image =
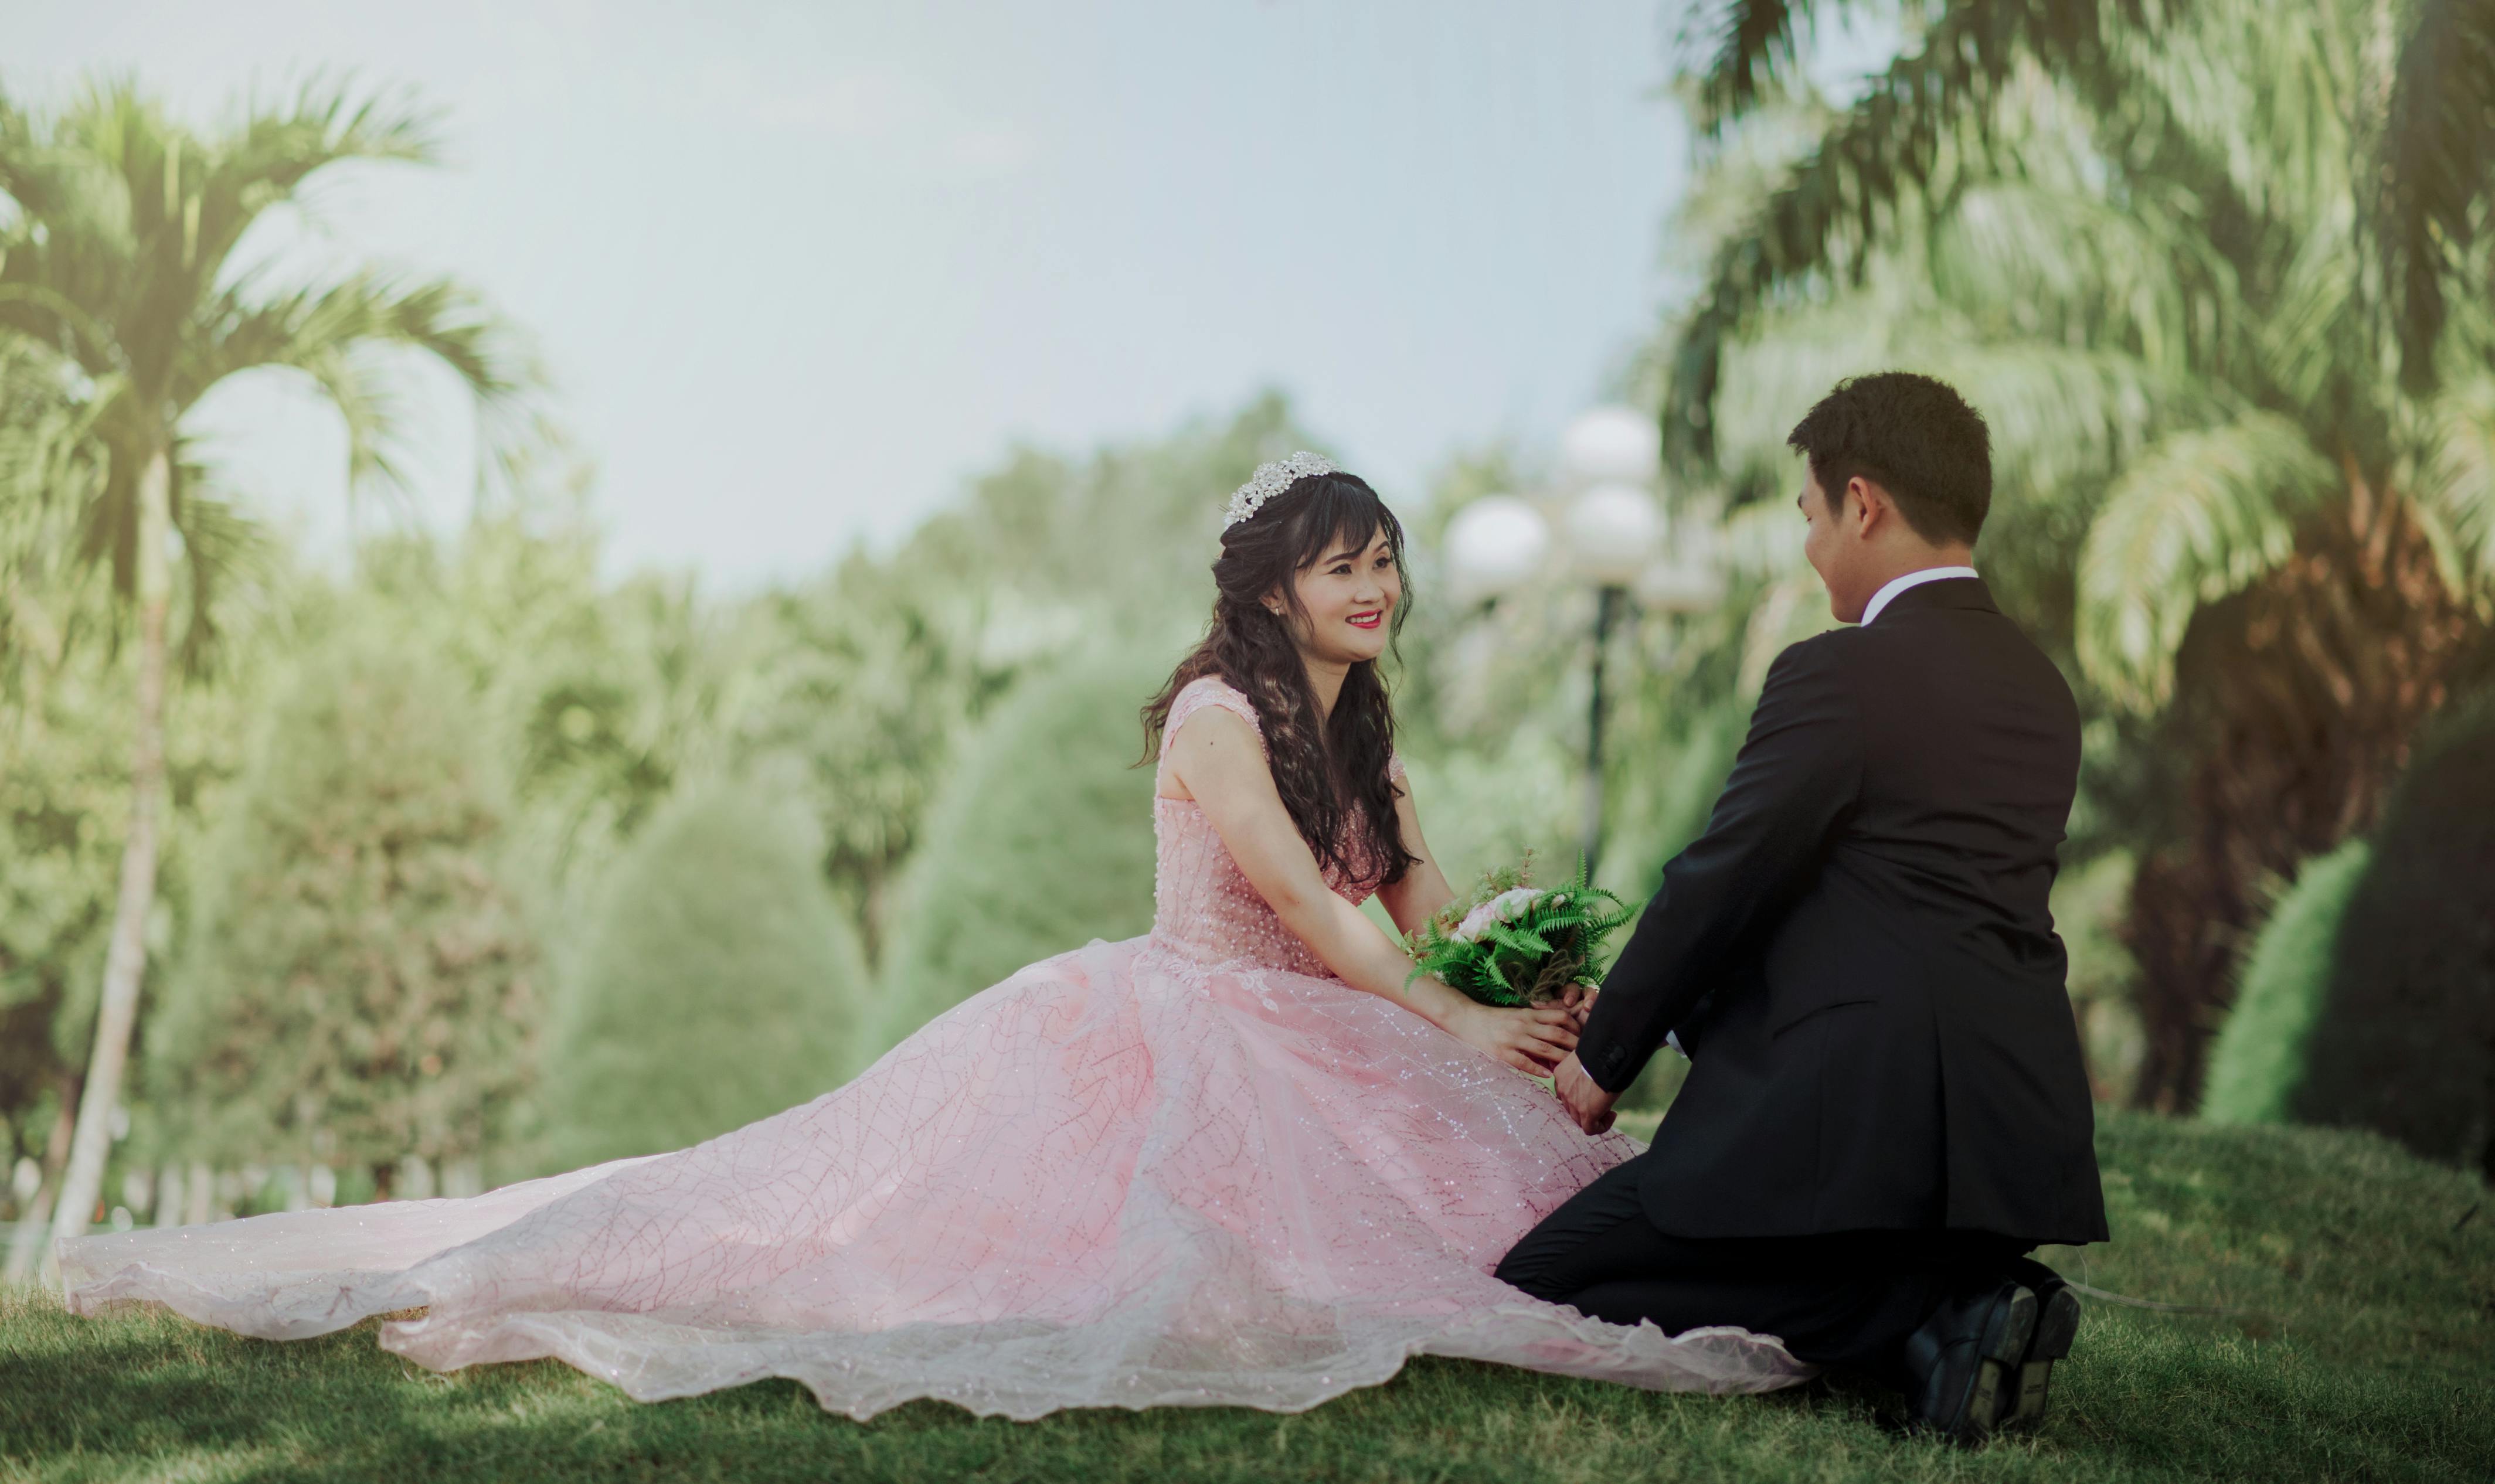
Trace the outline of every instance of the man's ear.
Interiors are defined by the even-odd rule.
[[[1858,533],[1868,537],[1883,520],[1894,514],[1894,504],[1885,489],[1859,474],[1848,479],[1847,492],[1854,508],[1853,525]]]

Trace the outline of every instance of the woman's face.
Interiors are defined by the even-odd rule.
[[[1382,526],[1363,547],[1341,540],[1293,580],[1300,612],[1294,616],[1284,604],[1278,609],[1292,627],[1294,640],[1303,654],[1313,662],[1347,665],[1379,657],[1389,643],[1393,611],[1401,598],[1401,578],[1392,542]],[[1280,605],[1278,592],[1271,602]]]

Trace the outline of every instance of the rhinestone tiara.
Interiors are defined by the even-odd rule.
[[[1259,466],[1247,483],[1233,493],[1225,509],[1224,530],[1255,515],[1264,503],[1303,477],[1338,472],[1337,466],[1321,454],[1303,450]]]

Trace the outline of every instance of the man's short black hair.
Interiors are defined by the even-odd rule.
[[[1894,497],[1911,528],[1927,540],[1975,542],[1988,511],[1991,489],[1988,431],[1983,417],[1946,382],[1908,372],[1885,372],[1843,380],[1795,426],[1787,442],[1804,455],[1833,510],[1841,506],[1846,482],[1858,475],[1880,485]]]

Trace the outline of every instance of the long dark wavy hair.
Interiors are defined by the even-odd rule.
[[[1349,473],[1302,476],[1270,500],[1252,516],[1226,528],[1213,571],[1217,591],[1208,631],[1141,712],[1146,737],[1145,763],[1155,757],[1174,699],[1188,682],[1216,675],[1248,697],[1258,712],[1275,783],[1289,813],[1322,867],[1383,884],[1398,883],[1417,861],[1403,844],[1389,770],[1395,727],[1390,699],[1374,659],[1352,665],[1330,715],[1320,725],[1316,700],[1289,623],[1305,617],[1296,593],[1295,578],[1331,553],[1347,547],[1364,552],[1381,530],[1387,534],[1405,595],[1390,613],[1390,647],[1400,636],[1411,594],[1402,526],[1368,483]],[[1269,611],[1263,600],[1279,589],[1289,615]]]

